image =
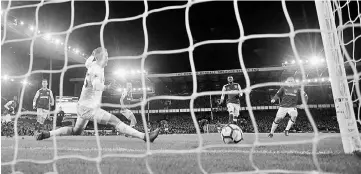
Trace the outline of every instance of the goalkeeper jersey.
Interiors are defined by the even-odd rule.
[[[281,87],[273,98],[273,99],[278,100],[276,99],[281,99],[280,107],[291,108],[295,108],[300,100],[301,91],[299,87],[297,86],[285,86]],[[304,93],[304,94],[306,98],[306,102],[308,99],[308,97],[306,93]]]

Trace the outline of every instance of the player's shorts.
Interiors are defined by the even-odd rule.
[[[290,108],[280,107],[278,110],[277,114],[276,115],[277,118],[283,118],[288,114],[290,115],[288,116],[295,117],[298,115],[297,108]]]
[[[137,121],[133,113],[128,109],[123,109],[119,112],[126,117],[130,122],[130,126],[133,127],[136,125]]]
[[[100,108],[91,108],[84,106],[78,104],[77,107],[77,113],[78,117],[79,117],[86,120],[92,120],[90,121],[96,120],[97,122],[98,123],[103,124],[107,124],[111,116],[111,114],[104,110]]]
[[[239,116],[240,108],[240,104],[230,103],[227,104],[228,111],[229,113],[234,115],[235,116]]]
[[[48,118],[49,114],[50,111],[46,109],[41,108],[37,108],[37,122],[41,123],[39,124],[44,124],[45,120]]]

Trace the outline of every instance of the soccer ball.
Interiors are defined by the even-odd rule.
[[[225,144],[238,143],[242,140],[243,140],[243,132],[240,127],[234,124],[227,124],[226,126],[222,127],[221,134],[222,139]]]

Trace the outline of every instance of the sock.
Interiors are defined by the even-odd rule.
[[[233,114],[229,114],[229,119],[228,123],[230,124],[233,123]]]
[[[237,124],[238,118],[238,116],[233,116],[233,121],[236,125]]]
[[[287,126],[285,130],[290,130],[290,129],[294,123],[291,118],[288,122]]]
[[[270,132],[272,135],[278,126],[278,123],[273,122],[272,125],[271,132]]]
[[[61,127],[61,128],[51,131],[50,132],[50,136],[55,136],[68,135],[72,135],[73,133],[73,128],[71,127]]]
[[[145,138],[145,134],[138,131],[127,125],[122,122],[120,122],[116,125],[116,129],[120,132],[131,136],[136,137],[140,139],[144,139]]]

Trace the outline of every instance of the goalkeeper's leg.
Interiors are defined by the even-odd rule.
[[[271,130],[269,134],[269,137],[272,138],[273,136],[274,131],[276,130],[280,121],[284,118],[287,113],[287,108],[280,107],[277,112],[276,116],[272,124]]]
[[[49,136],[68,135],[80,135],[83,130],[88,122],[89,118],[90,118],[94,119],[97,123],[104,124],[108,124],[113,126],[120,132],[131,136],[136,137],[145,141],[145,134],[138,131],[132,128],[121,121],[118,118],[102,109],[97,109],[93,115],[86,114],[90,112],[85,112],[85,114],[81,116],[78,116],[77,123],[76,121],[75,127],[63,127],[53,131],[48,132],[43,132],[36,136],[36,139],[39,140],[45,139],[51,137]],[[156,139],[159,133],[159,129],[157,129],[149,134],[150,140],[152,142]],[[81,118],[84,117],[86,118]]]
[[[289,120],[287,126],[285,130],[285,135],[287,136],[289,135],[289,131],[291,127],[292,127],[295,122],[298,115],[297,109],[295,108],[289,108],[288,114],[289,114],[291,118]]]
[[[146,141],[145,133],[140,132],[130,126],[126,125],[125,123],[121,121],[115,116],[101,109],[100,108],[98,116],[99,115],[103,115],[101,119],[102,124],[108,124],[113,126],[121,133],[134,137],[141,139],[145,141]],[[153,142],[157,137],[160,131],[161,130],[157,129],[154,131],[149,133],[149,136],[150,142]],[[133,113],[132,115],[134,116]],[[135,117],[134,118],[135,120]]]
[[[80,135],[85,128],[89,120],[82,118],[78,116],[74,127],[62,127],[58,129],[51,131],[43,131],[35,135],[36,140],[41,140],[46,139],[52,136],[59,136],[76,135]]]

